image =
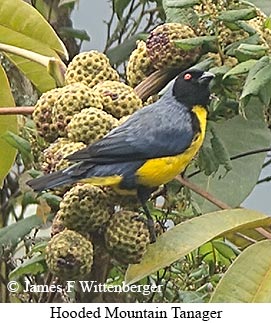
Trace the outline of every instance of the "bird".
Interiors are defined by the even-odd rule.
[[[189,68],[178,75],[159,100],[136,111],[123,123],[111,131],[101,139],[80,150],[66,157],[73,164],[66,168],[31,180],[26,183],[36,191],[42,191],[68,184],[79,182],[87,182],[95,185],[111,187],[121,194],[136,194],[146,215],[152,242],[156,240],[154,229],[153,219],[147,206],[147,202],[153,192],[161,185],[168,183],[185,170],[188,165],[199,150],[205,137],[207,118],[207,109],[210,99],[210,82],[215,77],[212,73],[195,68]]]

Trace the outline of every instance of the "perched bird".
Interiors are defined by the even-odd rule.
[[[105,137],[91,145],[68,156],[67,159],[76,162],[71,167],[31,180],[27,184],[37,191],[48,189],[75,182],[86,181],[95,185],[110,186],[119,192],[125,194],[135,192],[147,216],[151,235],[154,241],[154,234],[152,218],[146,204],[151,194],[157,187],[170,181],[177,175],[184,171],[203,143],[206,128],[207,106],[210,97],[209,84],[215,75],[193,68],[182,72],[169,87],[166,92],[158,101],[143,108],[134,113],[122,124],[108,133]]]

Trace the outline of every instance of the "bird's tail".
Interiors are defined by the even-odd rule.
[[[27,182],[26,184],[30,186],[33,190],[38,191],[43,191],[43,190],[61,186],[67,184],[74,183],[75,179],[67,173],[62,170],[51,173],[53,174],[48,174],[38,178],[33,179]]]

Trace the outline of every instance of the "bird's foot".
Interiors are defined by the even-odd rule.
[[[147,224],[150,236],[150,243],[155,243],[156,241],[156,234],[155,229],[154,222],[152,218],[147,218]]]

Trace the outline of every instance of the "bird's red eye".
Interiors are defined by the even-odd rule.
[[[190,80],[192,77],[193,76],[189,73],[186,73],[184,76],[184,80]]]

